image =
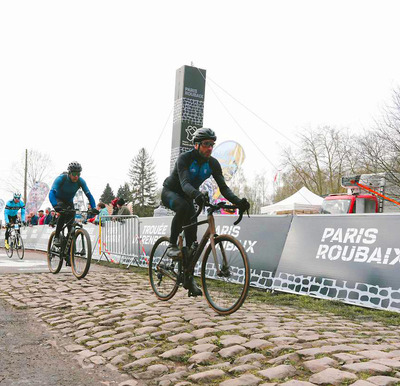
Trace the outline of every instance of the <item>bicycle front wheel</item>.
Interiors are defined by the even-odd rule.
[[[49,238],[47,250],[47,260],[49,271],[54,274],[56,274],[61,270],[62,266],[63,260],[60,255],[60,248],[53,245],[53,241],[55,236],[55,231],[53,231],[50,236]]]
[[[210,306],[218,313],[222,315],[226,315],[231,314],[239,309],[244,302],[248,293],[250,278],[250,270],[247,256],[243,247],[239,241],[230,235],[221,235],[215,238],[215,248],[216,254],[215,258],[210,244],[206,251],[202,262],[201,273],[202,284],[205,296]]]
[[[149,260],[149,278],[151,286],[158,299],[165,301],[170,300],[176,293],[179,287],[179,277],[181,270],[181,262],[174,261],[166,255],[167,247],[169,243],[169,237],[162,237],[157,240],[152,249]]]
[[[77,229],[72,240],[70,254],[72,271],[76,278],[80,279],[84,278],[87,274],[90,267],[92,254],[90,237],[88,233],[85,229]]]
[[[20,234],[18,234],[16,235],[15,246],[16,252],[19,258],[20,259],[22,260],[24,256],[24,245],[23,240]]]
[[[6,253],[9,258],[12,258],[13,254],[13,238],[11,237],[9,237],[9,246],[8,250],[6,247]]]

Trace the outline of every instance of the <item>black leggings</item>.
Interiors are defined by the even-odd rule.
[[[17,216],[8,216],[9,218],[9,223],[10,225],[15,224],[16,224],[17,218]],[[5,238],[7,241],[8,243],[9,239],[10,231],[10,227],[7,226],[6,229],[5,234]],[[16,231],[19,232],[19,230]]]
[[[173,244],[177,244],[177,240],[183,226],[190,224],[190,220],[192,216],[196,213],[194,205],[192,199],[183,196],[164,187],[163,188],[161,198],[164,205],[172,210],[176,212],[171,224],[171,229],[170,242]],[[193,242],[197,240],[197,226],[193,226],[186,230],[185,231],[186,244],[189,248]]]
[[[74,223],[75,214],[74,212],[70,212],[68,213],[61,213],[57,220],[57,224],[56,228],[55,237],[58,237],[61,231],[64,224],[67,224],[68,231],[70,231],[72,227],[73,221]],[[74,208],[73,204],[69,203],[63,203],[62,206],[66,209],[74,209]]]

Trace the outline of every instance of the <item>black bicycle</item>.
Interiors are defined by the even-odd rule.
[[[83,225],[79,223],[75,220],[76,210],[70,209],[64,209],[61,213],[74,215],[74,219],[69,232],[68,229],[68,222],[64,225],[60,233],[60,246],[55,246],[53,242],[55,235],[55,230],[51,234],[48,242],[47,255],[47,261],[50,272],[56,274],[61,270],[64,260],[67,266],[70,265],[73,273],[77,279],[83,279],[87,274],[90,267],[92,255],[92,250],[90,237],[87,231],[83,229]],[[67,235],[65,233],[67,229]]]
[[[6,248],[6,254],[10,259],[13,255],[13,251],[15,250],[19,259],[23,259],[25,250],[23,240],[21,234],[20,235],[21,221],[17,220],[15,224],[10,224],[9,227],[9,248]]]
[[[189,250],[183,244],[183,231],[179,237],[179,247],[181,251],[181,258],[176,261],[167,256],[169,237],[162,237],[157,240],[152,249],[149,260],[149,277],[151,286],[158,299],[168,301],[174,296],[181,285],[187,289],[191,279],[191,272],[195,269],[201,273],[202,288],[208,303],[216,312],[222,315],[231,314],[240,308],[247,296],[250,280],[250,269],[248,260],[245,250],[239,241],[230,235],[225,234],[221,235],[216,235],[213,213],[222,209],[235,210],[238,206],[228,205],[223,202],[216,205],[206,202],[207,212],[207,219],[182,227],[186,229],[196,225],[209,224],[199,244],[194,243],[194,247]],[[241,221],[243,214],[241,212],[238,219],[234,224],[236,225]],[[201,206],[193,218],[197,218],[203,208]],[[199,260],[205,248],[205,252],[200,266]]]

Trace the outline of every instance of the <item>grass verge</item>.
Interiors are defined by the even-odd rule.
[[[350,305],[336,300],[331,300],[319,299],[308,296],[292,294],[282,292],[263,290],[251,287],[249,291],[246,303],[262,303],[277,307],[289,307],[300,310],[305,310],[317,312],[321,314],[330,313],[357,322],[363,322],[367,321],[381,323],[390,326],[400,326],[400,313],[388,311],[366,308],[354,305]],[[137,274],[148,279],[148,269],[131,265],[127,270],[126,266],[104,261],[100,261],[98,264],[109,267],[120,269]]]

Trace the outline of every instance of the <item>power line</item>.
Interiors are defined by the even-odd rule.
[[[224,104],[221,99],[220,99],[211,85],[209,85],[212,91],[217,99],[235,123],[260,153],[267,161],[273,168],[276,172],[280,172],[280,170],[264,153],[257,144],[248,134]],[[283,134],[277,130],[267,122],[242,103],[221,87],[217,85],[215,81],[211,80],[211,81],[230,96],[234,100],[271,128],[285,138],[290,142],[298,146],[297,144]],[[307,197],[306,197],[300,192],[298,192],[307,202],[311,204]],[[291,184],[288,180],[288,183],[292,188],[297,189]],[[199,72],[202,76],[205,81],[204,76],[199,69]]]
[[[152,152],[151,153],[150,157],[151,159],[153,155],[162,136],[168,123],[174,108],[173,106],[169,113],[168,117],[164,125],[154,147]]]

